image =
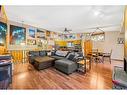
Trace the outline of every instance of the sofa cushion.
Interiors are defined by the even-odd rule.
[[[68,51],[63,51],[57,50],[55,53],[56,57],[57,56],[65,57],[68,53]]]
[[[64,67],[70,66],[71,65],[76,63],[72,61],[65,58],[64,59],[58,60],[55,61],[55,64],[58,64]]]
[[[54,50],[52,51],[51,52],[51,56],[54,56],[56,51]]]
[[[39,55],[42,56],[42,57],[47,55],[47,52],[45,51],[39,51]]]
[[[74,54],[70,54],[67,59],[69,60],[73,60],[75,56]]]
[[[31,51],[29,52],[30,56],[39,56],[39,51]]]
[[[57,56],[50,56],[52,57],[56,59],[56,60],[63,59],[65,57]]]
[[[70,55],[74,55],[76,53],[73,52],[71,52],[67,54],[66,58],[68,59]]]

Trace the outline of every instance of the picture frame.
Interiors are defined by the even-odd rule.
[[[12,25],[10,25],[10,44],[13,45],[21,45],[21,44],[26,42],[26,28],[18,26]]]
[[[37,30],[30,28],[29,29],[29,38],[35,38],[35,31]]]
[[[0,46],[5,46],[6,40],[7,27],[7,24],[2,22],[0,22]]]

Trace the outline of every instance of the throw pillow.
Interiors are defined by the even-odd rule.
[[[76,55],[70,54],[67,59],[69,60],[73,60],[75,56]]]

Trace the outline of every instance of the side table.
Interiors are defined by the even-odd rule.
[[[77,72],[78,71],[79,72],[83,72],[85,75],[86,71],[86,59],[83,59],[77,62],[78,66]]]

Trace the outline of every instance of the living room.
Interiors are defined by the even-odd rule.
[[[126,58],[126,37],[127,17],[126,19],[127,11],[126,6],[119,5],[115,6],[91,6],[93,5],[85,6],[18,6],[0,5],[1,12],[0,17],[0,89],[63,89],[97,89],[101,90],[108,89],[127,89],[126,72],[127,65]],[[117,73],[119,74],[122,76],[117,76]],[[35,12],[33,15],[33,11]]]

